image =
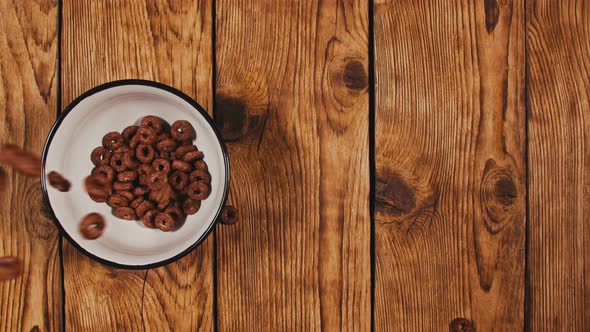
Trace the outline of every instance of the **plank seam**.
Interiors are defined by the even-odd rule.
[[[212,60],[211,73],[212,95],[212,116],[215,123],[217,123],[216,102],[216,73],[217,69],[216,60],[216,0],[211,0],[211,54]],[[218,276],[217,271],[217,229],[215,228],[212,233],[213,241],[212,267],[213,279],[213,331],[218,332],[218,284],[217,280]]]
[[[370,178],[369,182],[370,202],[370,272],[371,276],[370,282],[371,292],[370,296],[371,300],[370,306],[371,322],[371,331],[375,331],[375,241],[375,181],[376,173],[375,150],[375,77],[374,63],[375,59],[374,48],[374,0],[368,0],[368,78],[369,112],[369,173]]]
[[[530,311],[531,307],[530,303],[531,299],[530,272],[529,242],[530,240],[530,218],[529,177],[530,174],[529,169],[529,110],[530,106],[529,99],[529,74],[527,28],[529,17],[529,13],[527,4],[527,0],[523,0],[524,12],[524,26],[523,30],[524,54],[524,67],[525,71],[524,76],[525,128],[525,151],[524,153],[525,175],[525,257],[524,304],[524,309],[523,318],[524,322],[523,327],[523,331],[531,331],[530,320]]]

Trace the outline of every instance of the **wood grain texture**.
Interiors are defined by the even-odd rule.
[[[374,7],[376,128],[375,155],[376,160],[375,243],[376,257],[375,330],[387,329],[409,331],[446,330],[453,319],[463,317],[471,320],[478,331],[501,330],[522,330],[524,322],[524,285],[526,198],[524,76],[524,2],[519,0],[481,1],[403,1],[377,0]]]
[[[234,202],[240,211],[240,221],[230,227],[220,227],[217,234],[218,326],[220,331],[245,330],[369,330],[371,322],[370,309],[370,248],[368,104],[368,1],[240,1],[218,0],[216,4],[216,120],[229,144],[232,167],[232,193]]]
[[[212,109],[212,22],[210,1],[147,1],[65,1],[63,11],[62,57],[64,106],[86,90],[98,84],[117,79],[136,78],[156,80],[177,88],[194,98],[207,109]],[[87,331],[136,330],[140,329],[158,331],[176,330],[181,331],[213,330],[213,239],[211,237],[196,250],[176,263],[148,271],[130,271],[108,268],[85,257],[64,240],[64,276],[67,321],[66,329]]]
[[[588,222],[590,215],[590,138],[587,133],[590,122],[590,1],[538,1],[529,1],[527,8],[527,46],[529,118],[529,184],[530,200],[529,251],[530,327],[532,331],[590,331],[590,226]]]
[[[46,135],[55,118],[57,107],[57,1],[14,1],[0,0],[0,142],[5,143],[14,143],[40,155]],[[27,178],[8,169],[8,187],[0,196],[0,256],[10,255],[17,256],[23,261],[23,275],[11,281],[0,282],[0,331],[28,331],[36,325],[43,329],[57,331],[61,325],[61,289],[60,260],[58,247],[59,235],[43,206],[39,178]]]

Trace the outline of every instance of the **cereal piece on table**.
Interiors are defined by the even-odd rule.
[[[71,187],[71,183],[66,179],[59,173],[55,171],[50,171],[52,172],[48,173],[47,178],[51,186],[62,192],[68,192]]]
[[[227,205],[223,207],[219,220],[222,224],[224,224],[228,225],[236,223],[238,219],[238,212],[236,208],[231,205]]]
[[[104,219],[101,214],[95,213],[91,213],[83,217],[79,225],[79,231],[83,237],[89,240],[93,240],[96,239],[102,235],[106,226],[106,223]]]

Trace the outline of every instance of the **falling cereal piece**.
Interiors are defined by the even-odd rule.
[[[4,163],[12,167],[17,171],[26,175],[34,177],[39,177],[41,174],[41,161],[39,157],[15,145],[11,144],[4,144],[0,146],[0,162]]]
[[[69,191],[71,187],[71,183],[66,179],[59,173],[55,171],[51,171],[47,176],[49,182],[51,186],[62,192],[67,192]]]
[[[4,191],[6,189],[8,181],[8,177],[5,170],[1,168],[0,169],[0,191]]]
[[[79,225],[79,231],[83,237],[89,240],[93,240],[99,238],[103,233],[106,226],[105,220],[104,220],[103,216],[97,213],[91,213],[83,217]]]
[[[12,256],[5,256],[0,258],[0,281],[10,280],[16,278],[21,274],[22,268],[22,264],[19,258]]]

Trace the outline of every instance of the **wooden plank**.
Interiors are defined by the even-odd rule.
[[[40,155],[42,150],[45,138],[55,118],[57,107],[57,45],[58,7],[55,1],[24,2],[0,0],[0,141],[14,143]],[[8,169],[8,187],[0,196],[0,256],[10,255],[19,257],[23,262],[23,276],[10,281],[0,282],[0,331],[28,331],[36,325],[44,331],[60,329],[62,315],[60,261],[58,245],[60,236],[43,206],[39,179],[27,178]]]
[[[232,141],[229,145],[232,168],[232,194],[241,215],[238,224],[218,229],[217,263],[219,330],[369,330],[371,322],[370,307],[370,248],[368,104],[368,1],[309,1],[285,2],[220,0],[216,2],[216,117],[225,138]]]
[[[133,1],[109,2],[89,1],[65,1],[63,11],[63,29],[62,58],[63,74],[63,99],[66,104],[89,88],[107,81],[126,78],[139,78],[156,80],[176,87],[194,98],[207,109],[212,109],[212,41],[211,1]],[[135,330],[141,328],[157,331],[176,330],[189,331],[213,329],[213,238],[211,237],[196,250],[178,262],[150,271],[130,271],[108,268],[85,257],[68,243],[64,242],[64,264],[67,329],[88,331]]]
[[[530,331],[590,331],[590,227],[588,223],[590,216],[589,198],[590,172],[590,138],[587,134],[590,118],[590,1],[555,1],[537,0],[527,5],[527,45],[529,120],[529,182],[530,202],[529,251]]]
[[[446,330],[453,319],[461,317],[469,319],[478,331],[499,330],[522,330],[524,323],[524,284],[526,200],[524,76],[524,1],[407,1],[377,0],[374,7],[376,128],[375,243],[376,257],[375,330],[389,328],[406,331]]]

